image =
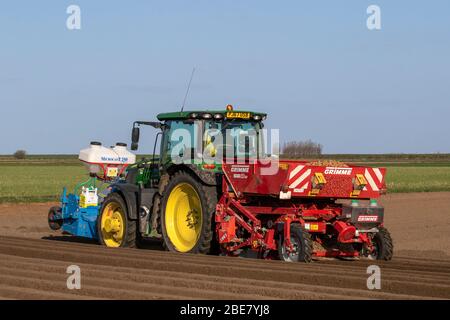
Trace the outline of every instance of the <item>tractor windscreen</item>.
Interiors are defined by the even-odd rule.
[[[261,126],[259,122],[236,119],[222,122],[210,121],[206,123],[203,141],[204,141],[204,149],[209,156],[216,157],[221,157],[220,152],[227,158],[260,158],[263,154],[261,146],[263,146],[262,140],[262,134],[260,134]]]

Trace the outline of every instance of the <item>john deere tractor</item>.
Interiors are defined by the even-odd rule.
[[[164,113],[157,116],[159,122],[135,121],[132,131],[132,150],[138,149],[141,126],[149,126],[158,130],[151,158],[143,160],[128,168],[125,180],[120,180],[110,186],[111,191],[104,201],[99,214],[98,227],[99,240],[104,245],[114,247],[132,247],[139,246],[140,241],[149,238],[161,237],[165,248],[172,251],[198,253],[206,253],[210,252],[215,232],[214,216],[222,184],[221,180],[223,151],[233,158],[258,158],[258,136],[266,115],[261,113],[242,111],[236,112],[228,105],[226,110],[214,111],[197,111]]]

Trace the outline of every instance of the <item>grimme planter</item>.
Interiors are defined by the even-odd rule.
[[[137,150],[141,125],[149,125],[159,130],[152,153],[161,155],[135,163],[134,155],[127,151],[121,143],[114,151],[127,155],[115,157],[108,148],[93,147],[95,152],[83,150],[79,158],[86,163],[92,177],[108,183],[108,187],[98,191],[92,182],[83,187],[81,194],[64,194],[61,208],[52,208],[49,215],[49,224],[54,229],[62,228],[66,233],[97,239],[101,244],[111,247],[133,247],[146,238],[159,239],[167,250],[189,253],[219,253],[232,256],[254,253],[261,258],[308,262],[317,257],[362,257],[387,260],[392,259],[393,245],[389,232],[383,225],[384,209],[376,201],[386,190],[385,169],[354,166],[334,161],[288,161],[266,156],[262,150],[263,140],[262,129],[266,114],[246,111],[236,111],[229,105],[226,110],[175,112],[157,115],[160,122],[136,121],[132,133],[132,149]],[[188,139],[180,139],[179,128],[190,134]],[[184,161],[174,161],[174,154]]]
[[[386,169],[357,167],[339,164],[343,167],[333,167],[319,166],[302,161],[280,161],[278,174],[272,176],[260,175],[261,169],[265,166],[258,163],[241,165],[223,165],[223,173],[222,190],[228,190],[232,192],[223,192],[216,209],[216,232],[223,249],[229,254],[235,254],[248,247],[258,251],[262,257],[281,258],[288,261],[309,261],[314,257],[354,257],[362,255],[367,257],[390,260],[392,256],[392,242],[388,233],[382,226],[384,210],[375,200],[385,189],[384,175]],[[352,199],[351,204],[339,204],[337,199]],[[358,201],[371,199],[370,203],[362,204]],[[234,172],[240,172],[237,176]]]

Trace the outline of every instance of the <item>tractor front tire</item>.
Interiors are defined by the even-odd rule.
[[[117,193],[110,193],[103,202],[97,222],[97,227],[99,242],[101,244],[108,247],[136,247],[137,237],[137,221],[131,220],[128,217],[127,206],[121,195]]]
[[[163,192],[161,200],[160,219],[161,232],[163,240],[163,245],[166,250],[177,252],[206,254],[210,253],[213,238],[212,221],[215,212],[217,201],[217,194],[216,187],[206,185],[195,176],[184,171],[177,171],[170,179]]]

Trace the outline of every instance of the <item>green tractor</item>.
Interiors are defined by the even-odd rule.
[[[126,177],[110,186],[110,193],[103,201],[97,222],[99,242],[109,247],[137,247],[144,239],[160,238],[165,248],[170,251],[205,254],[213,251],[216,246],[214,217],[218,200],[222,192],[222,167],[224,154],[233,159],[252,159],[261,157],[263,121],[267,114],[247,111],[234,111],[230,104],[225,110],[215,111],[198,111],[161,113],[157,117],[159,122],[136,121],[133,125],[131,150],[137,150],[138,146],[141,126],[150,126],[158,130],[153,149],[153,156],[149,159],[143,159],[127,169]]]

